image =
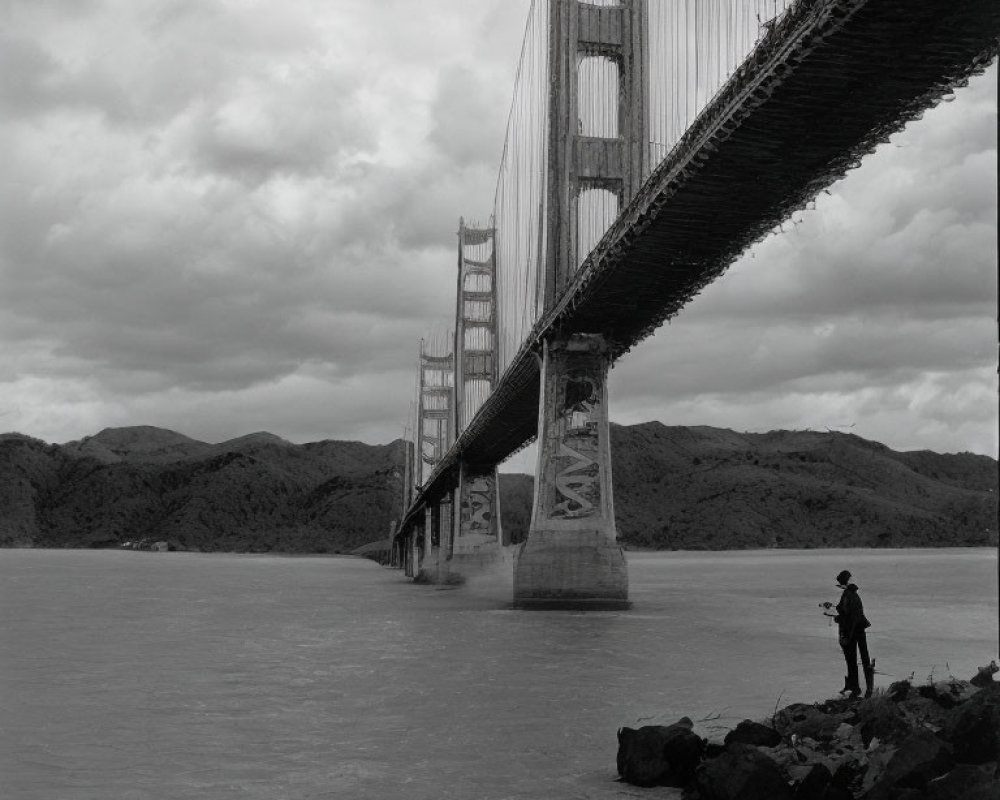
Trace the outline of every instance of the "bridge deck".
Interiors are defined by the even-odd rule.
[[[755,242],[858,163],[863,156],[969,76],[984,69],[997,52],[1000,29],[1000,2],[989,0],[805,0],[776,23],[751,56],[704,111],[603,238],[551,312],[537,324],[491,396],[436,469],[411,508],[407,520],[426,502],[433,502],[451,486],[459,458],[487,464],[500,462],[536,435],[539,382],[538,343],[555,332],[600,332],[612,339],[615,357],[621,356],[678,311]]]

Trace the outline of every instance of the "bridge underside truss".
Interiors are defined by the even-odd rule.
[[[479,463],[498,463],[537,435],[540,342],[552,336],[577,332],[605,334],[616,359],[649,335],[714,280],[749,247],[860,162],[862,157],[975,73],[981,72],[997,54],[1000,25],[1000,3],[992,0],[803,0],[777,21],[744,64],[706,108],[607,232],[548,314],[539,321],[477,415],[435,470],[409,513],[442,496],[453,483],[457,463],[462,457]]]

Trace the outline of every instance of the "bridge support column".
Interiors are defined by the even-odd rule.
[[[500,556],[500,524],[498,478],[495,466],[480,466],[462,462],[459,481],[455,538],[453,544],[450,566],[451,571],[463,576],[486,570],[498,563]]]
[[[449,570],[449,562],[452,554],[454,526],[453,515],[453,500],[452,493],[448,493],[440,501],[438,507],[438,523],[437,527],[438,547],[438,573],[443,581]]]
[[[417,583],[437,583],[439,549],[436,545],[436,529],[439,522],[438,507],[428,505],[424,511],[424,523],[422,535],[422,556],[415,577]]]
[[[529,535],[518,556],[514,574],[514,605],[526,608],[623,608],[628,606],[628,576],[624,554],[617,541],[613,506],[606,380],[610,363],[605,339],[600,335],[577,334],[545,343],[539,411],[538,459],[534,505]]]
[[[431,540],[432,546],[432,554],[424,571],[423,580],[429,583],[451,583],[457,581],[457,576],[453,575],[452,558],[454,518],[453,517],[453,499],[450,494],[443,497],[436,505],[431,508],[432,530]]]
[[[405,555],[405,575],[409,577],[415,577],[419,568],[420,558],[419,542],[420,534],[420,530],[414,527],[407,532],[405,546],[406,550]]]

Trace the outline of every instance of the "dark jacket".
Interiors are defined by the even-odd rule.
[[[852,639],[869,627],[870,623],[864,614],[863,604],[858,593],[858,587],[853,583],[848,585],[842,594],[841,598],[836,607],[837,614],[835,618],[838,624],[840,638]]]

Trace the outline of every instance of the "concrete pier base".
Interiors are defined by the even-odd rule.
[[[449,565],[453,522],[452,503],[449,497],[435,505],[428,506],[425,513],[425,531],[426,555],[415,578],[415,583],[428,584],[444,584],[457,582],[454,576],[450,575]]]
[[[514,605],[519,608],[620,609],[629,608],[627,564],[621,546],[609,541],[602,531],[533,531],[517,557],[514,573]]]
[[[440,572],[438,564],[438,551],[435,547],[428,556],[422,563],[420,568],[413,582],[420,584],[435,584],[440,582]]]
[[[612,492],[606,380],[609,365],[607,344],[600,335],[574,334],[565,338],[545,343],[539,411],[538,466],[536,472],[535,498],[529,535],[518,556],[514,570],[514,606],[524,608],[623,608],[628,606],[628,575],[624,554],[617,542]]]
[[[494,572],[501,566],[501,558],[498,547],[491,547],[480,552],[469,552],[453,555],[448,564],[449,574],[459,581]]]
[[[434,528],[437,521],[436,508],[427,505],[424,510],[424,525],[420,536],[422,544],[420,557],[414,580],[418,583],[436,583],[438,555],[438,548],[434,543]]]
[[[457,492],[456,513],[451,555],[448,561],[448,572],[464,579],[496,570],[501,558],[498,478],[495,467],[471,465],[462,461]]]

